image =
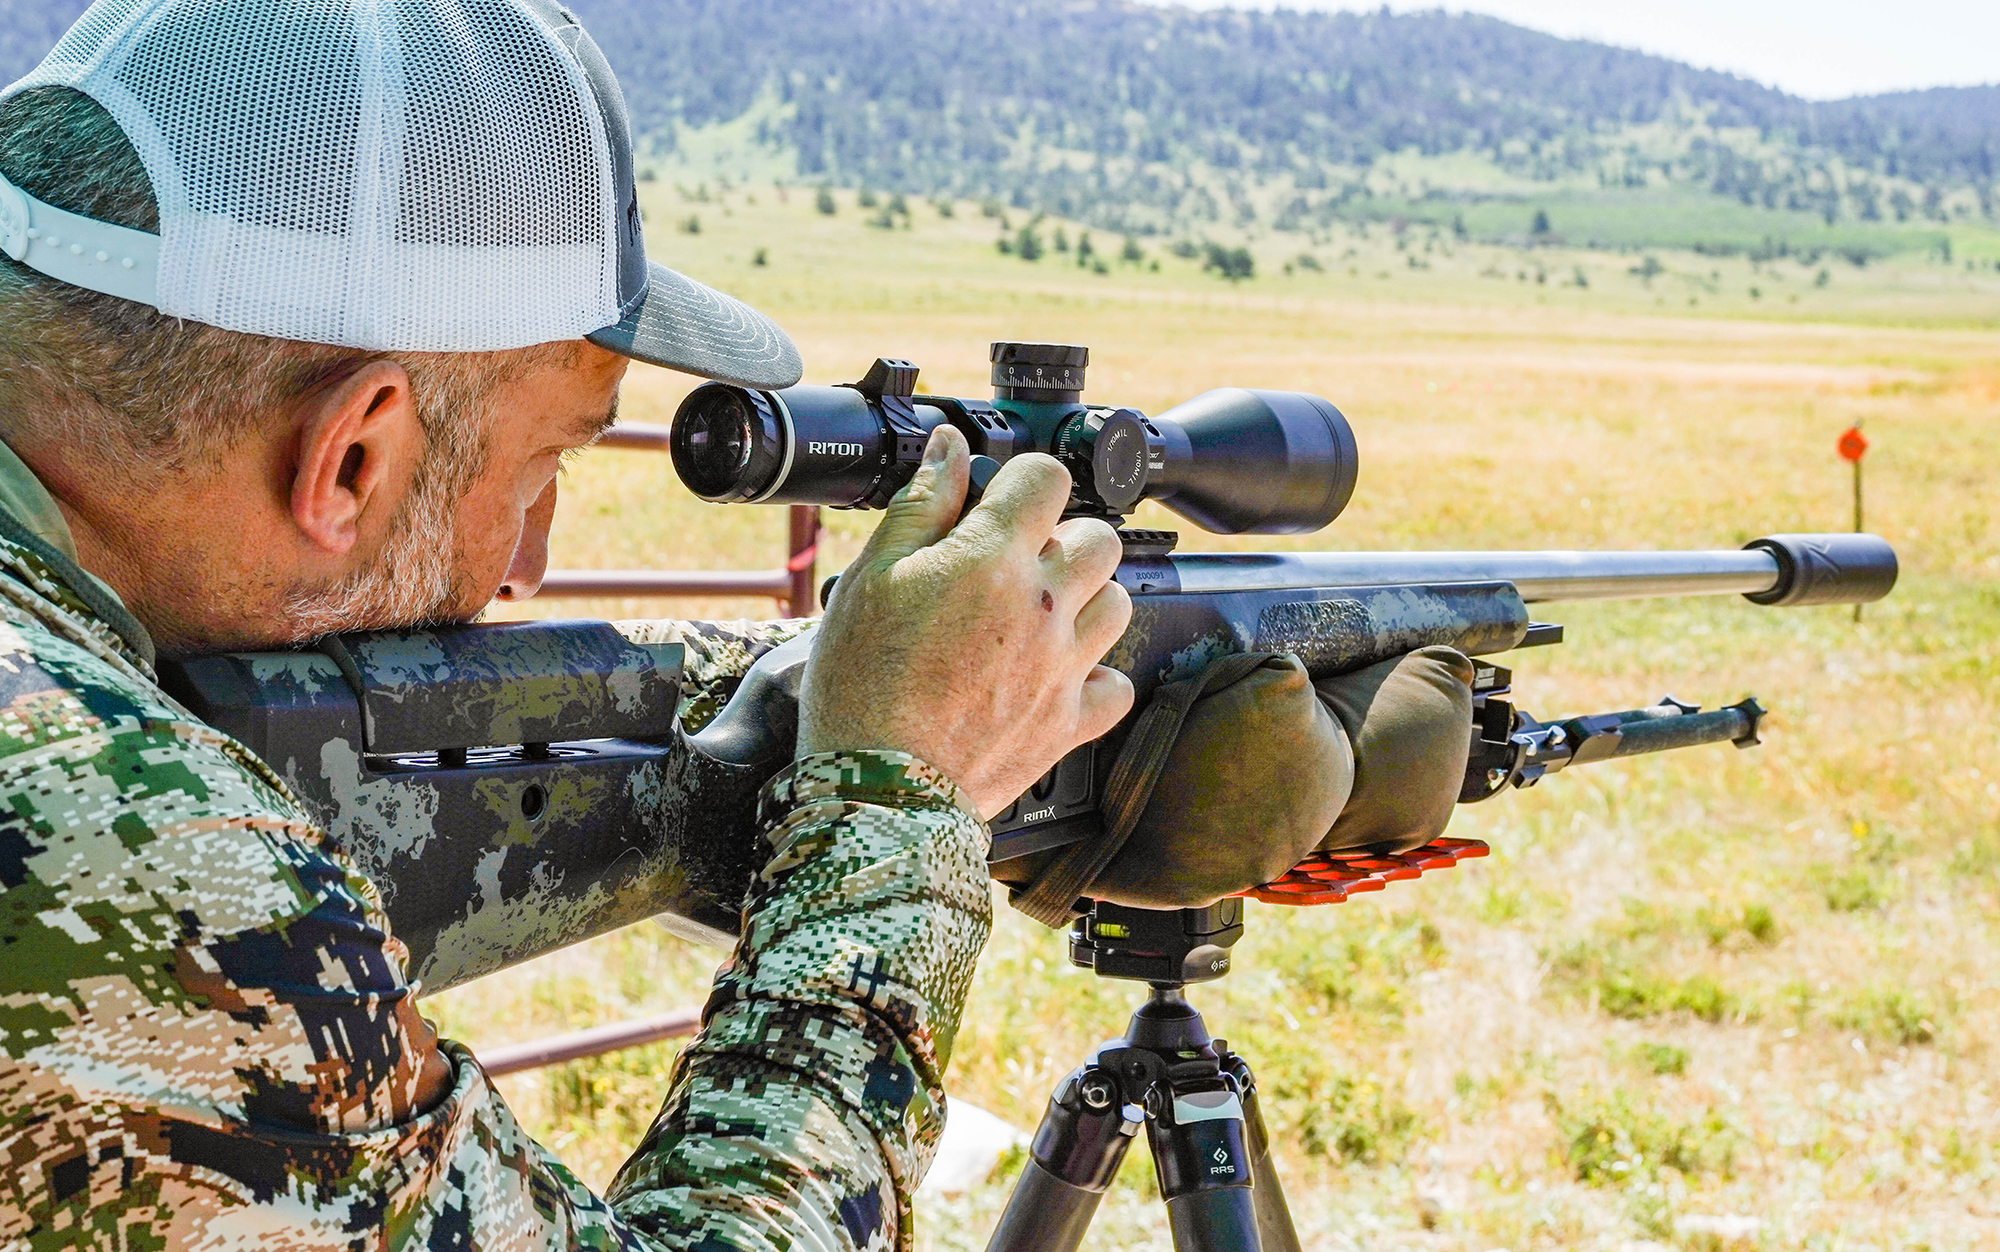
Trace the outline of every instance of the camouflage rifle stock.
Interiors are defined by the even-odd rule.
[[[754,794],[792,758],[798,680],[811,644],[809,633],[765,655],[719,715],[693,735],[676,722],[681,647],[635,642],[609,623],[576,621],[489,625],[337,637],[310,651],[223,655],[164,663],[162,681],[193,713],[244,742],[292,786],[340,847],[372,877],[429,993],[651,916],[692,939],[728,942],[755,858]],[[1428,644],[1449,644],[1480,658],[1561,641],[1561,627],[1533,622],[1529,605],[1562,601],[1737,593],[1771,605],[1859,603],[1886,596],[1897,576],[1894,551],[1873,535],[1776,536],[1739,551],[1631,553],[1177,554],[1167,533],[1130,531],[1118,578],[1133,595],[1134,620],[1107,660],[1133,678],[1140,697],[1220,655],[1245,649],[1295,651],[1317,676],[1347,672]],[[1482,663],[1464,800],[1478,800],[1572,764],[1717,741],[1754,742],[1760,711],[1753,702],[1705,714],[1675,703],[1546,725],[1507,705],[1507,670]],[[1083,838],[1097,829],[1097,799],[1118,732],[1073,753],[993,825],[995,863]]]

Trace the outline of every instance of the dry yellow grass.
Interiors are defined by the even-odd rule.
[[[1256,908],[1235,974],[1193,993],[1221,1031],[1258,1066],[1308,1247],[1437,1249],[1691,1247],[1972,1249],[2000,1245],[2000,335],[1950,328],[2000,293],[1944,289],[1919,265],[1837,282],[1769,320],[1713,315],[1715,302],[1670,317],[1618,258],[1562,257],[1604,271],[1587,290],[1478,277],[1499,251],[1464,249],[1395,279],[1266,276],[1239,289],[1167,257],[1160,274],[1127,266],[1100,278],[1057,257],[1034,266],[997,255],[992,221],[914,205],[915,230],[865,229],[851,203],[824,219],[797,190],[691,203],[655,198],[654,229],[699,213],[702,233],[668,238],[666,254],[775,312],[800,338],[813,382],[845,381],[878,354],[919,361],[932,390],[983,394],[986,342],[999,337],[1084,341],[1093,347],[1092,396],[1157,411],[1210,385],[1309,389],[1335,399],[1355,422],[1364,478],[1353,507],[1323,534],[1279,543],[1340,548],[1732,546],[1763,531],[1841,528],[1849,488],[1834,436],[1860,419],[1877,445],[1869,462],[1871,523],[1898,544],[1906,574],[1896,596],[1856,626],[1844,610],[1755,610],[1737,600],[1566,609],[1571,643],[1515,659],[1526,706],[1547,714],[1612,709],[1668,691],[1709,704],[1755,691],[1778,711],[1759,751],[1713,750],[1610,765],[1461,812],[1453,833],[1490,840],[1494,858],[1360,903],[1305,912]],[[1050,1084],[1098,1040],[1117,1031],[1135,997],[1068,969],[1056,937],[1003,910],[967,1015],[949,1080],[955,1092],[1022,1125],[1034,1123]],[[781,512],[695,503],[676,484],[662,458],[593,453],[572,472],[554,538],[558,565],[766,566],[783,547]],[[646,929],[629,930],[427,1002],[450,1033],[477,1046],[698,1001],[715,958]],[[602,1184],[650,1119],[672,1051],[667,1045],[501,1082],[536,1132]],[[1108,1206],[1089,1247],[1164,1246],[1164,1225],[1140,1167]],[[980,1248],[1005,1188],[925,1205],[921,1245]],[[529,605],[537,613],[742,615],[769,611],[759,602]],[[665,421],[685,383],[655,370],[635,374],[626,402],[632,418]],[[851,555],[869,525],[865,515],[831,514],[831,567]],[[1262,542],[1186,536],[1186,547]],[[1746,1235],[1705,1218],[1754,1218]],[[1769,316],[1773,300],[1725,310]]]

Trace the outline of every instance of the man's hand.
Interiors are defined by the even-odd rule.
[[[1095,519],[1057,523],[1069,493],[1070,476],[1054,458],[1038,454],[1013,458],[994,476],[981,502],[955,526],[967,491],[970,452],[960,432],[942,425],[932,435],[921,466],[892,504],[859,559],[844,573],[816,640],[804,680],[797,750],[799,756],[838,750],[887,749],[912,753],[950,777],[988,818],[1002,811],[1072,748],[1106,733],[1129,710],[1134,696],[1129,678],[1096,663],[1125,630],[1132,610],[1124,589],[1109,580],[1122,554],[1113,528]]]

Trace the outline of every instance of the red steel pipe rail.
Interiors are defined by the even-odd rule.
[[[583,1059],[663,1040],[693,1035],[699,1029],[701,1012],[699,1008],[685,1008],[634,1020],[601,1026],[567,1034],[477,1051],[476,1056],[486,1074],[494,1077]]]
[[[788,559],[782,567],[766,570],[671,571],[659,570],[554,570],[545,574],[538,596],[548,598],[697,596],[701,595],[769,597],[783,604],[789,617],[806,617],[814,613],[816,598],[816,569],[820,531],[819,508],[795,504],[790,510]],[[665,452],[670,450],[670,426],[644,423],[618,423],[595,445],[603,448]]]

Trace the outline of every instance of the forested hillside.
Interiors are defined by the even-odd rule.
[[[1588,42],[1561,39],[1474,14],[1190,11],[1111,0],[574,0],[619,72],[653,155],[669,164],[699,148],[713,173],[751,172],[913,193],[988,196],[1137,231],[1257,225],[1308,229],[1338,218],[1395,213],[1437,217],[1445,206],[1538,195],[1657,190],[1703,195],[1824,224],[1991,219],[2000,121],[2000,88],[1943,90],[1813,104],[1743,79]],[[0,0],[0,72],[20,73],[49,43],[78,0]]]

